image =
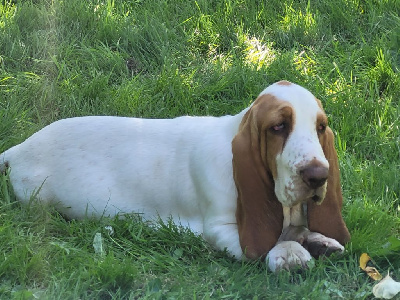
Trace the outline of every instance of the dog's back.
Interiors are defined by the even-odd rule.
[[[226,132],[221,134],[221,130],[232,130],[230,116],[221,118],[205,117],[182,117],[174,119],[156,120],[114,117],[86,117],[66,119],[55,122],[33,135],[24,142],[6,151],[0,157],[4,170],[7,164],[10,168],[10,178],[17,198],[22,201],[27,201],[33,193],[44,201],[54,203],[61,212],[70,217],[113,215],[119,212],[137,212],[153,217],[159,215],[166,218],[170,215],[183,223],[190,222],[190,227],[198,231],[202,230],[201,210],[205,209],[201,204],[207,202],[207,193],[214,193],[218,191],[201,191],[204,182],[209,189],[211,180],[216,183],[226,182],[226,186],[214,188],[224,191],[234,190],[232,178],[230,144],[234,131],[224,142],[219,139],[227,136]],[[213,171],[205,170],[212,165]],[[231,196],[235,204],[235,195]],[[208,118],[207,122],[199,121]],[[218,138],[218,143],[213,142]]]

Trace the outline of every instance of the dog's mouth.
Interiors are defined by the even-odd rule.
[[[324,191],[322,192],[315,191],[314,195],[313,195],[308,199],[311,199],[315,204],[320,205],[323,201],[325,198],[325,193]]]
[[[311,197],[311,200],[316,203],[320,202],[321,201],[321,197],[317,195],[315,195]]]
[[[283,205],[288,207],[292,207],[300,203],[308,203],[306,202],[314,203],[318,205],[322,203],[325,198],[326,194],[326,185],[324,185],[315,189],[310,188],[295,182],[290,185],[285,186],[283,194],[279,189],[276,192],[278,199]]]
[[[325,198],[326,194],[326,185],[325,185],[315,189],[310,189],[309,192],[307,201],[311,201],[316,204],[318,205],[322,203]]]
[[[291,207],[295,206],[301,203],[306,205],[310,200],[313,202],[318,205],[321,204],[324,198],[319,195],[315,194],[314,195],[303,198],[300,199],[292,203],[290,206]]]

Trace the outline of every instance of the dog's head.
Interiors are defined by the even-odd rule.
[[[232,143],[234,176],[238,194],[237,219],[241,244],[243,249],[249,257],[253,257],[262,255],[269,251],[277,241],[282,230],[283,222],[282,206],[291,207],[299,203],[310,203],[311,207],[319,206],[326,201],[336,204],[325,212],[330,216],[325,216],[328,220],[333,218],[341,221],[341,227],[345,226],[341,216],[342,199],[339,180],[339,170],[337,166],[337,159],[333,141],[333,134],[328,125],[328,121],[321,104],[309,91],[304,88],[286,81],[281,81],[266,88],[259,96],[244,116],[237,134]],[[324,234],[324,225],[317,225],[320,233]],[[314,222],[309,218],[310,228]],[[337,234],[332,234],[331,238],[336,238]],[[343,240],[348,240],[348,235]],[[344,231],[348,233],[346,227]]]

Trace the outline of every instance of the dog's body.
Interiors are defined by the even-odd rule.
[[[328,162],[331,158],[326,159],[316,136],[308,133],[306,118],[300,125],[294,122],[290,131],[282,132],[282,124],[286,124],[287,104],[293,111],[300,110],[295,103],[286,102],[287,92],[305,93],[309,105],[314,103],[309,92],[298,86],[283,81],[266,89],[253,106],[234,116],[214,117],[183,117],[159,120],[113,117],[86,117],[61,120],[46,127],[22,143],[1,154],[0,161],[10,167],[10,179],[18,200],[27,201],[34,193],[43,201],[54,203],[59,211],[72,218],[81,218],[85,216],[106,216],[132,212],[141,213],[145,219],[172,217],[174,221],[203,234],[204,238],[218,249],[225,249],[239,259],[243,254],[252,259],[269,253],[270,268],[274,270],[293,265],[303,265],[312,258],[306,249],[293,239],[281,241],[270,251],[278,241],[280,233],[291,225],[299,226],[308,225],[322,229],[317,239],[326,247],[343,251],[343,247],[335,239],[343,243],[348,240],[349,236],[340,214],[341,198],[329,200],[320,210],[313,202],[321,202],[327,193]],[[258,128],[251,118],[273,104],[280,103],[274,99],[283,91],[285,107],[277,110],[281,116],[265,129]],[[262,158],[253,160],[263,168],[252,176],[251,170],[260,168],[242,162],[250,157],[247,152],[247,124],[253,123],[251,138],[259,141],[248,144],[261,153]],[[310,221],[315,209],[332,215],[328,221],[327,229]],[[301,141],[299,146],[309,150],[285,153],[285,147],[292,147],[297,138]],[[285,136],[279,149],[267,150],[268,143],[278,143]],[[310,206],[308,220],[302,209],[305,202]],[[311,114],[321,114],[322,110],[315,105]],[[257,146],[265,134],[267,146]],[[293,167],[286,167],[285,159],[292,162]],[[265,95],[273,95],[274,100],[266,99]],[[311,127],[318,121],[313,119],[309,123]],[[242,179],[241,175],[249,171],[249,175]],[[310,183],[310,176],[313,181],[317,180],[321,183]],[[292,112],[290,120],[296,115]],[[275,183],[268,183],[272,178]],[[297,115],[298,120],[304,117]]]
[[[231,127],[239,127],[241,117],[181,117],[174,119],[161,119],[155,120],[117,117],[85,117],[60,120],[43,129],[22,143],[7,151],[5,156],[11,167],[10,177],[17,198],[25,202],[36,190],[40,199],[53,202],[60,212],[71,218],[81,218],[87,216],[112,216],[118,213],[134,212],[142,214],[144,219],[154,220],[159,216],[165,220],[171,216],[176,221],[198,233],[203,233],[204,222],[236,225],[235,215],[237,195],[232,174],[232,162],[231,143],[235,133]],[[216,240],[212,232],[204,232],[206,240]],[[209,201],[211,195],[219,195],[220,202]],[[237,251],[231,254],[241,256],[240,245],[237,245]],[[212,138],[218,138],[218,148]],[[176,162],[183,160],[189,163],[183,164]],[[226,140],[221,140],[220,136],[226,136]],[[209,132],[208,136],[204,136],[204,131]],[[142,134],[144,126],[147,134]],[[187,137],[182,144],[182,136]]]

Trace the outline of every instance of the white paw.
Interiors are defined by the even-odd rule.
[[[312,258],[309,252],[297,242],[293,241],[282,241],[275,245],[275,247],[270,250],[267,256],[266,261],[270,270],[274,272],[282,270],[282,269],[289,270],[293,268],[300,267],[306,268],[308,264],[312,259]]]
[[[310,252],[313,257],[318,257],[322,255],[328,256],[334,253],[344,253],[344,248],[339,242],[334,239],[325,236],[319,233],[311,232],[308,236],[303,246]]]

